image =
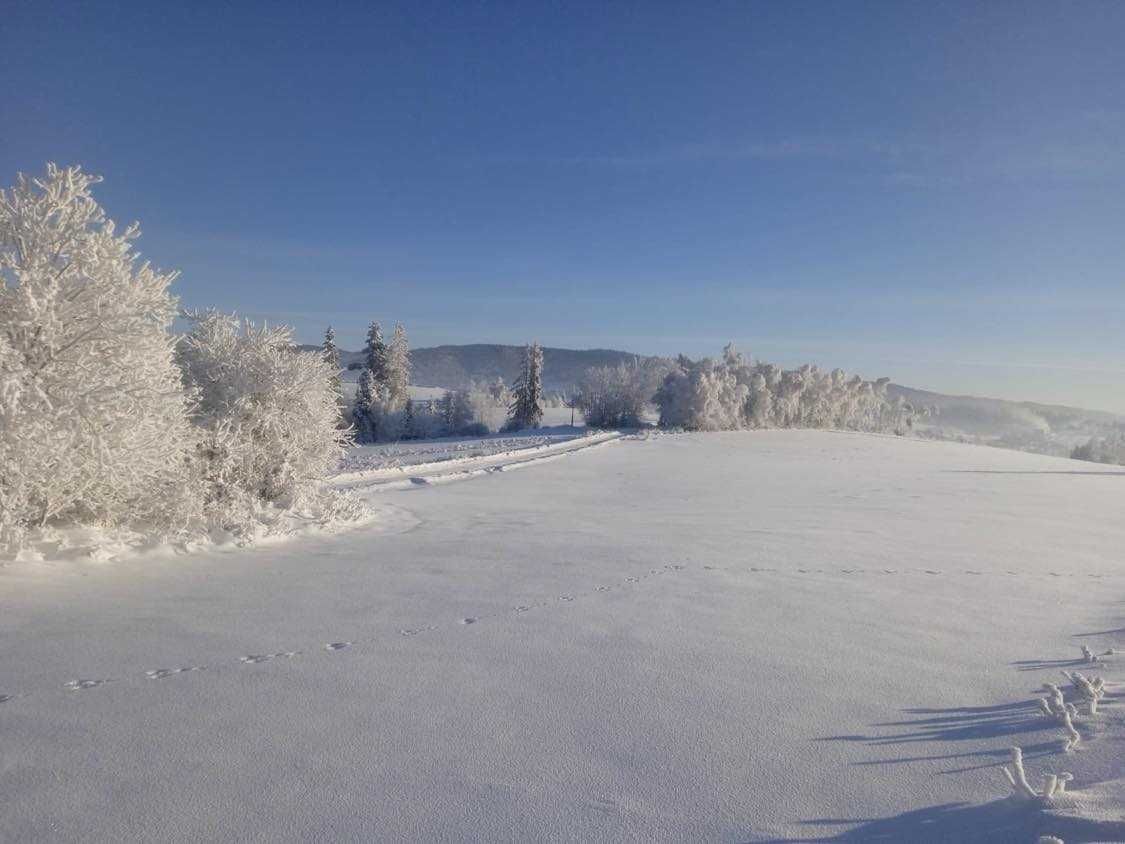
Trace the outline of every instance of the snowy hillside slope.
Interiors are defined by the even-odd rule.
[[[1097,652],[1125,646],[1123,471],[1068,460],[966,445],[828,432],[764,431],[632,438],[507,472],[371,495],[386,516],[383,526],[230,554],[137,558],[110,564],[14,563],[0,570],[0,791],[3,841],[278,840],[888,841],[1027,842],[1046,832],[1074,841],[1122,840],[1125,654],[1092,669],[1080,664],[1080,643]],[[1036,712],[1040,686],[1075,668],[1109,679],[1100,715],[1076,722],[1083,737],[1075,753],[1061,753],[1062,727]],[[1030,780],[1067,770],[1075,776],[1057,809],[1080,817],[1051,816],[1011,799],[1001,771],[1012,745],[1022,746]]]
[[[901,396],[917,408],[933,409],[937,412],[919,422],[918,430],[926,435],[1067,457],[1075,446],[1085,443],[1092,437],[1108,436],[1125,428],[1125,417],[1107,412],[1031,402],[1019,402],[988,398],[942,394],[891,384],[887,390],[891,396]]]

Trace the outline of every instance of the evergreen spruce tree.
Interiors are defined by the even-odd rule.
[[[454,433],[454,399],[453,392],[447,390],[439,401],[438,405],[438,409],[442,422],[443,430],[446,435],[450,435]]]
[[[372,322],[369,327],[364,350],[364,360],[365,366],[372,374],[374,382],[376,399],[384,398],[388,373],[389,350],[383,339],[379,322]]]
[[[369,326],[364,351],[364,369],[361,375],[354,404],[353,416],[357,429],[357,437],[360,441],[374,442],[379,438],[382,417],[387,403],[387,373],[389,357],[389,350],[383,340],[381,329],[378,323],[373,321]]]
[[[417,426],[417,422],[414,410],[414,401],[407,397],[404,408],[403,430],[402,439],[415,439],[419,438],[419,432]]]
[[[356,429],[356,439],[361,442],[375,442],[378,407],[376,393],[376,386],[370,369],[365,368],[362,372],[358,383],[353,412],[353,419]]]
[[[329,382],[332,392],[337,398],[337,402],[340,412],[340,418],[342,423],[344,407],[339,350],[335,342],[335,332],[330,324],[326,330],[325,337],[322,347],[323,356],[331,371]]]
[[[542,384],[543,352],[538,343],[533,343],[525,348],[525,357],[523,369],[515,388],[513,401],[509,409],[509,418],[506,430],[517,430],[540,427],[542,419]]]

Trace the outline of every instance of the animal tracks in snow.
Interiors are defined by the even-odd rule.
[[[953,578],[994,576],[1100,578],[1112,576],[1099,572],[1090,572],[1069,574],[1051,571],[1043,572],[1022,572],[1011,570],[977,570],[900,569],[894,568],[867,569],[856,567],[827,569],[794,568],[790,569],[759,566],[725,566],[709,564],[667,564],[661,567],[622,577],[618,581],[590,586],[587,591],[567,592],[535,602],[515,605],[506,611],[460,617],[454,622],[400,628],[395,631],[401,637],[413,637],[434,631],[478,624],[491,619],[518,616],[566,603],[570,604],[615,591],[629,592],[651,578],[687,570],[710,573],[721,572],[731,574],[778,574],[782,576],[835,575],[862,576],[916,576]],[[149,680],[163,680],[184,674],[201,672],[207,669],[207,665],[186,665],[145,670],[142,677]],[[243,665],[261,665],[277,659],[293,659],[304,652],[296,650],[278,652],[249,654],[230,661]],[[68,692],[91,690],[124,678],[82,678],[69,680],[61,686]],[[342,640],[325,643],[320,646],[325,652],[336,652],[375,643],[384,637],[380,636],[367,640]],[[17,698],[28,697],[28,692],[0,694],[0,704],[10,703]]]
[[[301,651],[293,651],[289,652],[283,652],[264,654],[255,654],[244,656],[239,658],[240,662],[246,664],[259,664],[271,661],[276,658],[292,658],[299,655]]]
[[[145,671],[145,676],[151,680],[155,680],[166,679],[170,677],[185,673],[200,671],[205,669],[205,666],[187,666],[175,668],[162,668]]]
[[[75,679],[67,682],[62,686],[69,691],[80,691],[95,688],[114,681],[107,679]]]

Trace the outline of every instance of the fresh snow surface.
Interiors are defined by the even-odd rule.
[[[1034,841],[1037,834],[1056,834],[1067,841],[1122,840],[1122,653],[1093,668],[1076,664],[1081,643],[1098,653],[1124,645],[1125,470],[975,446],[823,432],[767,431],[578,441],[538,455],[463,458],[460,483],[419,483],[369,494],[381,517],[370,527],[234,553],[136,557],[116,562],[14,562],[0,569],[0,839],[7,841],[442,841]],[[1039,686],[1074,668],[1110,681],[1100,715],[1075,722],[1083,737],[1076,753],[1061,754],[1062,727],[1036,713]],[[1012,799],[1000,770],[1012,745],[1022,746],[1029,780],[1068,770],[1075,777],[1053,816]],[[528,471],[473,472],[473,461],[523,462]],[[347,482],[365,495],[387,479],[377,476]]]

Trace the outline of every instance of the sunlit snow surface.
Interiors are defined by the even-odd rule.
[[[1112,682],[1101,716],[1080,721],[1081,750],[1063,756],[1059,726],[1037,715],[1032,701],[1043,681],[1060,682],[1084,643],[1097,652],[1125,645],[1125,470],[980,447],[832,433],[760,432],[538,443],[532,453],[461,456],[451,472],[436,459],[354,467],[342,480],[381,508],[374,526],[252,550],[78,563],[19,562],[0,569],[0,839],[14,841],[249,840],[1032,841],[1039,832],[1092,841],[1079,821],[1039,816],[1010,802],[999,768],[1013,743],[1024,747],[1029,776],[1071,770],[1075,813],[1104,820],[1122,811],[1122,653],[1095,670]]]

